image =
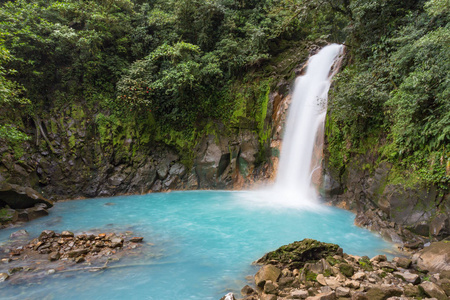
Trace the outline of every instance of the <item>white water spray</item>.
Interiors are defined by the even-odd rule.
[[[338,68],[332,68],[342,51],[343,45],[332,44],[323,48],[320,52],[309,59],[305,75],[297,78],[295,84],[286,124],[276,181],[272,189],[264,189],[256,192],[258,196],[254,198],[254,193],[250,195],[242,192],[242,197],[252,202],[254,207],[260,205],[265,206],[269,205],[278,208],[288,207],[315,210],[325,210],[324,206],[318,204],[316,189],[311,185],[311,179],[313,172],[320,169],[320,159],[316,162],[312,160],[315,143],[319,132],[323,132],[327,106],[327,96],[332,77]],[[318,136],[322,139],[323,144],[323,136]]]
[[[315,190],[311,185],[311,178],[313,170],[319,166],[312,165],[312,159],[315,141],[319,129],[323,129],[327,106],[327,96],[333,74],[331,70],[337,58],[342,53],[343,45],[332,44],[323,48],[319,53],[310,58],[307,67],[307,71],[305,75],[297,78],[295,85],[286,125],[276,182],[274,187],[276,191],[280,192],[282,197],[294,198],[287,201],[294,201],[302,203],[305,205],[316,201],[317,196]]]

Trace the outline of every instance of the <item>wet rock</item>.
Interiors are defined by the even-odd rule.
[[[60,257],[60,256],[59,252],[52,252],[51,254],[50,252],[48,259],[51,261],[55,261],[59,259]]]
[[[121,247],[123,246],[123,242],[124,240],[122,238],[116,237],[112,239],[111,240],[111,247],[114,248]]]
[[[82,256],[78,256],[77,258],[76,256],[75,262],[77,263],[81,263],[85,261],[85,258]]]
[[[11,275],[15,273],[23,271],[25,269],[22,267],[15,267],[10,269],[9,268],[8,273]]]
[[[435,298],[439,300],[448,300],[448,298],[445,292],[439,286],[434,283],[427,281],[425,281],[419,285],[419,289],[429,297]]]
[[[16,210],[8,208],[3,208],[1,209],[0,210],[0,224],[4,223],[15,222],[18,220],[18,213]]]
[[[42,231],[42,232],[38,238],[40,242],[41,241],[46,240],[46,239],[55,237],[55,232],[50,230],[46,230]]]
[[[281,273],[280,269],[272,265],[265,265],[256,273],[255,278],[255,284],[259,287],[263,288],[266,281],[271,280],[269,281],[276,282],[279,277]]]
[[[0,273],[0,282],[2,282],[8,279],[9,277],[10,276],[6,273]]]
[[[6,264],[12,261],[11,258],[2,258],[1,261],[3,264]]]
[[[10,238],[13,239],[19,239],[26,238],[30,235],[29,234],[26,230],[22,229],[20,230],[19,230],[10,234]]]
[[[67,256],[73,258],[77,257],[81,255],[87,254],[88,252],[88,250],[86,249],[78,249],[76,250],[72,250],[67,252]]]
[[[137,243],[141,242],[143,241],[143,237],[134,237],[130,239],[130,242]]]

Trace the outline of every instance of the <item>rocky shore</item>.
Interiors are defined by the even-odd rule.
[[[123,233],[100,233],[96,234],[92,233],[76,235],[69,231],[62,231],[60,234],[50,230],[43,231],[38,237],[26,242],[25,241],[28,237],[28,233],[24,230],[20,230],[11,234],[10,243],[0,247],[0,282],[7,280],[16,283],[21,283],[29,279],[42,277],[56,273],[87,270],[88,271],[96,271],[104,269],[108,267],[108,263],[112,261],[118,261],[125,256],[142,255],[143,237],[135,237],[130,231]]]
[[[429,299],[446,300],[450,299],[450,242],[446,241],[434,243],[409,257],[396,257],[389,261],[385,255],[378,255],[372,258],[346,254],[338,245],[325,243],[310,239],[304,240],[283,246],[276,250],[265,255],[255,263],[263,265],[254,277],[254,284],[243,287],[241,291],[242,299],[249,300],[272,300],[295,299],[320,300],[350,299],[355,300],[386,300]],[[236,296],[229,292],[221,300],[234,300]]]

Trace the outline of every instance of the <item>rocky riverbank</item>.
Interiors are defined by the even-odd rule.
[[[446,300],[450,299],[450,242],[446,241],[431,244],[411,257],[396,257],[389,261],[385,255],[378,255],[372,258],[365,256],[361,257],[344,253],[338,245],[325,243],[310,239],[283,246],[276,250],[268,253],[256,262],[263,265],[254,277],[254,286],[246,285],[240,292],[245,300],[272,300],[295,299],[320,300],[350,299],[355,300],[382,300],[431,299]],[[221,300],[232,300],[236,299],[234,294],[229,293]]]
[[[107,268],[110,262],[118,261],[123,257],[143,255],[143,237],[136,237],[129,231],[122,233],[85,233],[76,235],[69,231],[63,231],[59,233],[49,230],[43,231],[38,237],[26,242],[29,234],[24,230],[20,230],[12,234],[9,244],[0,246],[0,255],[1,259],[0,270],[0,282],[7,280],[13,284],[25,282],[29,280],[44,277],[51,274],[78,271],[98,271]]]

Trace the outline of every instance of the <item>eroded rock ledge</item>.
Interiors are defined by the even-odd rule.
[[[322,300],[347,299],[370,300],[384,300],[429,299],[448,300],[450,296],[450,262],[445,253],[450,253],[450,243],[440,242],[438,246],[433,248],[427,247],[420,252],[412,259],[405,257],[396,257],[390,262],[385,255],[378,255],[372,258],[365,256],[361,257],[344,253],[338,245],[325,243],[310,239],[306,239],[282,247],[265,255],[256,262],[264,264],[254,277],[254,287],[247,285],[241,291],[244,300],[276,300],[293,299]],[[426,270],[422,268],[425,264],[424,259],[434,266],[434,270]],[[230,293],[221,299],[232,300],[236,297]],[[443,254],[434,257],[433,253]]]

